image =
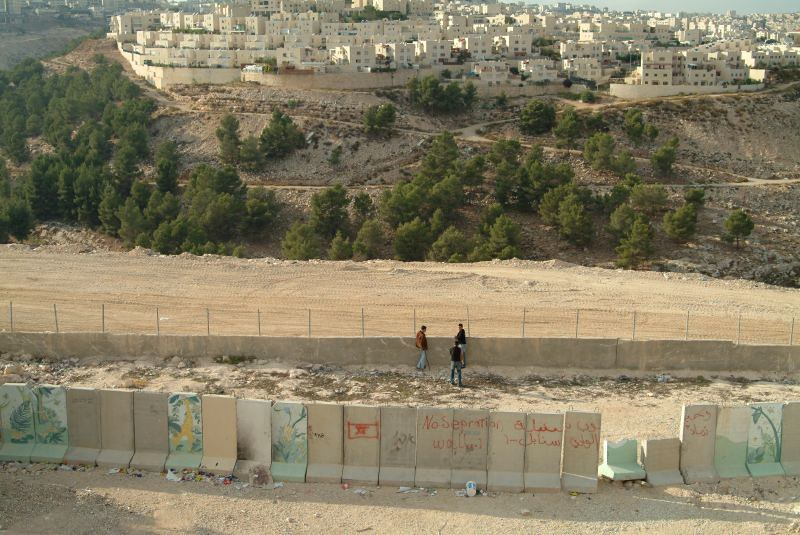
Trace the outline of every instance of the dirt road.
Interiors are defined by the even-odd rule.
[[[540,262],[516,260],[473,264],[407,263],[391,261],[341,262],[183,256],[149,256],[143,252],[74,254],[49,246],[32,250],[26,246],[0,246],[0,302],[13,301],[14,326],[16,330],[54,331],[54,302],[61,332],[101,330],[101,307],[105,304],[105,329],[110,332],[154,332],[157,306],[162,334],[206,334],[208,326],[213,334],[256,334],[260,312],[263,335],[307,335],[310,314],[313,336],[361,336],[361,311],[363,307],[365,335],[413,335],[414,324],[427,323],[433,336],[449,335],[458,322],[468,323],[471,336],[520,336],[524,316],[527,336],[576,336],[587,337],[631,337],[635,310],[637,338],[684,338],[688,320],[688,338],[737,339],[743,342],[790,343],[792,317],[800,314],[800,291],[737,280],[715,280],[701,275],[610,270],[577,266],[556,261]],[[0,329],[10,329],[8,314],[1,314]],[[742,313],[741,334],[738,330],[738,314]]]

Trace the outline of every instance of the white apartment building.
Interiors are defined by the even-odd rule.
[[[540,57],[520,60],[518,66],[520,73],[527,73],[531,82],[539,82],[552,81],[558,79],[558,69],[555,61],[548,58]]]

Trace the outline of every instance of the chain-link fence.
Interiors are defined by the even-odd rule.
[[[12,301],[6,303],[6,313],[0,316],[0,331],[37,332],[95,332],[170,335],[219,335],[349,337],[413,336],[420,325],[427,325],[429,337],[455,335],[458,323],[463,323],[470,337],[563,337],[650,340],[728,340],[744,344],[794,345],[794,318],[696,315],[689,312],[681,313],[590,309],[540,308],[523,308],[450,304],[437,306],[367,306],[357,309],[337,309],[334,304],[303,307],[277,302],[239,308],[188,307],[134,303],[108,303],[80,302],[43,303]]]

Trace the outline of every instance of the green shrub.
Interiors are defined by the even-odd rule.
[[[320,257],[321,243],[313,225],[309,223],[303,223],[296,221],[290,228],[282,242],[282,251],[285,258],[293,260],[307,260]]]
[[[419,261],[424,260],[427,251],[430,245],[430,230],[427,224],[418,217],[413,220],[403,224],[398,227],[395,233],[394,244],[395,255],[398,260],[407,261]]]
[[[664,214],[663,221],[663,229],[671,239],[679,242],[683,242],[689,239],[695,232],[697,220],[697,212],[694,204],[688,203],[678,209]]]
[[[523,133],[533,135],[543,134],[550,131],[555,124],[556,114],[554,105],[539,99],[533,99],[521,110],[519,118],[519,128]]]

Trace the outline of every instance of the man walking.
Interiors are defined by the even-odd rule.
[[[454,345],[450,348],[451,362],[450,384],[454,385],[454,376],[456,369],[458,373],[458,386],[463,388],[462,378],[463,356],[457,337],[454,341]]]
[[[420,350],[420,355],[419,360],[416,366],[417,370],[424,370],[427,366],[427,354],[428,346],[426,334],[426,326],[422,325],[416,336],[415,347]]]
[[[466,368],[467,343],[466,338],[466,334],[462,324],[460,322],[458,325],[459,329],[456,338],[457,341],[461,350],[462,360],[462,368]]]

